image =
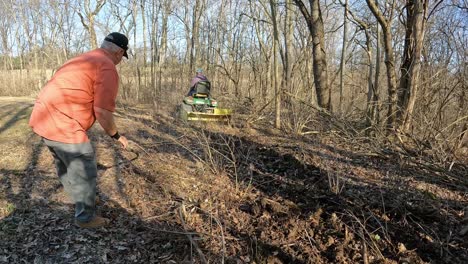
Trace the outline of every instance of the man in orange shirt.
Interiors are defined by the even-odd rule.
[[[100,48],[87,52],[68,61],[59,69],[41,91],[35,103],[29,123],[35,133],[42,137],[43,141],[48,147],[54,158],[58,175],[65,190],[75,203],[75,224],[80,227],[87,228],[93,228],[107,225],[109,220],[96,214],[95,210],[97,167],[95,154],[89,139],[86,133],[97,120],[107,134],[120,143],[124,149],[128,146],[128,140],[119,134],[113,116],[118,88],[118,74],[115,66],[120,63],[124,55],[127,59],[128,40],[125,35],[115,32],[106,36]]]

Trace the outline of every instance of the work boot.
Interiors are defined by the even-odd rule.
[[[76,220],[75,221],[75,225],[82,228],[97,228],[105,226],[109,224],[110,220],[106,218],[99,216],[95,216],[91,221],[87,222],[83,222]]]

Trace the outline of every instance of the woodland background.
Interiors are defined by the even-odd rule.
[[[178,103],[186,92],[195,68],[201,67],[212,82],[215,96],[223,104],[235,109],[270,121],[271,125],[293,133],[304,134],[318,129],[310,123],[318,113],[330,115],[357,130],[358,135],[375,138],[396,138],[401,141],[409,142],[419,150],[430,149],[443,164],[467,153],[459,151],[467,147],[467,91],[468,3],[464,0],[435,1],[369,0],[365,1],[331,0],[268,0],[204,0],[158,1],[136,0],[59,1],[19,0],[0,2],[0,96],[35,96],[60,65],[75,55],[97,47],[107,33],[119,30],[130,38],[130,58],[119,65],[121,80],[120,102],[152,104],[155,109],[170,108]]]
[[[0,0],[0,263],[371,263],[468,263],[468,88],[468,1],[462,0],[280,0],[160,0],[70,0],[50,1]],[[73,205],[57,179],[52,156],[40,139],[27,125],[35,97],[57,68],[73,56],[97,47],[107,34],[114,31],[125,33],[130,39],[129,59],[119,64],[120,86],[116,119],[119,129],[131,142],[128,149],[122,149],[96,125],[88,132],[96,152],[98,172],[98,212],[113,221],[108,227],[95,230],[82,230],[73,225]],[[178,119],[174,112],[187,92],[195,69],[201,67],[212,82],[212,93],[222,107],[232,108],[234,113],[229,124],[186,123]]]

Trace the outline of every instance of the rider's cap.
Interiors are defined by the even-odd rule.
[[[105,41],[111,42],[123,49],[125,51],[123,55],[124,56],[128,59],[128,53],[127,55],[128,45],[128,38],[124,35],[120,33],[116,32],[112,32],[114,33],[111,33],[105,37]]]

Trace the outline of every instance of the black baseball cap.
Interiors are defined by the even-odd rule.
[[[115,44],[121,48],[125,51],[123,55],[124,56],[128,59],[128,53],[127,55],[128,45],[128,38],[124,35],[120,33],[116,32],[112,32],[114,33],[111,33],[105,37],[105,41],[111,42]]]

